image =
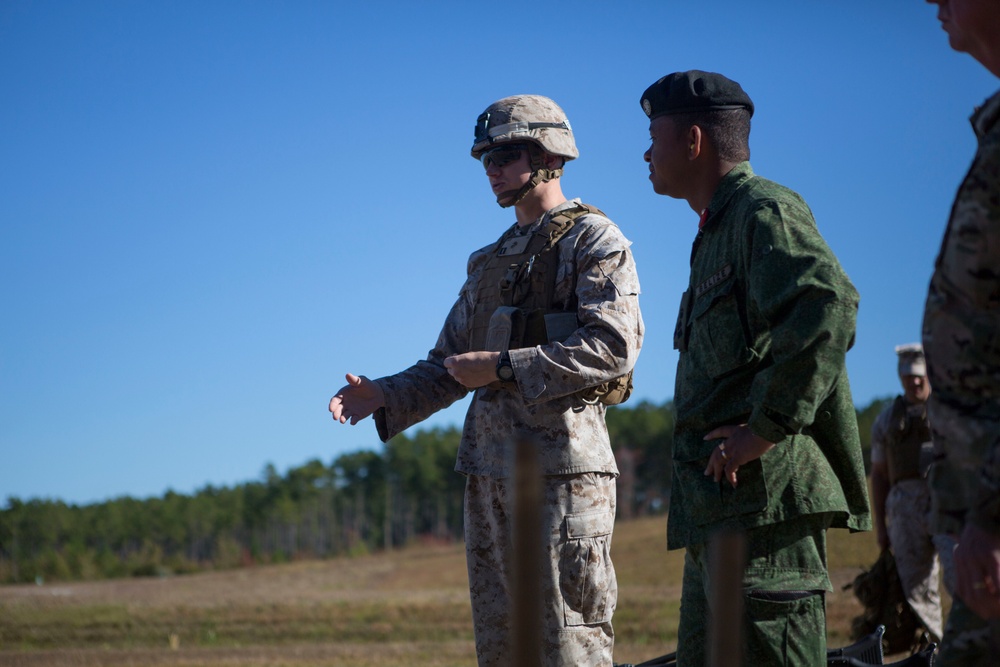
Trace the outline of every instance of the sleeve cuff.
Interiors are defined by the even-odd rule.
[[[546,389],[545,379],[537,373],[531,371],[540,367],[535,361],[538,354],[537,348],[519,348],[509,350],[511,363],[514,370],[514,380],[523,398],[527,402],[536,401]]]
[[[761,410],[757,410],[751,416],[747,424],[751,431],[757,436],[775,444],[785,439],[790,433],[789,429],[779,423],[768,416]]]

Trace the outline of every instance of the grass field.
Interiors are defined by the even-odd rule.
[[[59,667],[65,665],[219,667],[223,666],[354,667],[401,664],[410,667],[446,667],[475,665],[463,545],[421,544],[387,554],[279,565],[168,578],[0,587],[0,665]],[[620,586],[619,603],[615,618],[616,662],[641,662],[670,651],[675,647],[683,552],[665,552],[665,519],[658,517],[617,523],[613,551]],[[847,644],[851,620],[861,609],[851,593],[840,588],[878,556],[872,533],[850,535],[840,530],[830,532],[829,556],[834,592],[828,597],[829,645]]]

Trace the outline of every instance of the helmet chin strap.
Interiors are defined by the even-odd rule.
[[[503,208],[508,208],[517,204],[538,184],[552,180],[561,176],[563,172],[563,168],[551,169],[545,168],[543,155],[540,150],[533,147],[529,148],[530,160],[530,165],[533,171],[529,180],[520,189],[503,191],[497,195],[497,204]]]

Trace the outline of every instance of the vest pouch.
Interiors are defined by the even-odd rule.
[[[633,372],[631,369],[627,374],[613,379],[600,385],[583,390],[579,395],[584,402],[591,405],[599,402],[605,405],[617,405],[625,402],[630,396],[633,389]]]
[[[569,338],[579,327],[579,322],[575,312],[553,312],[544,314],[544,325],[546,334],[547,342],[562,342]]]
[[[515,307],[501,306],[496,309],[490,317],[489,324],[485,339],[485,350],[489,351],[504,352],[521,346],[515,344],[522,333],[524,326],[524,318],[520,309]]]
[[[580,326],[575,312],[567,312],[561,311],[549,312],[539,309],[526,312],[521,319],[520,327],[515,327],[510,349],[525,348],[557,342],[562,342],[569,338]]]
[[[545,319],[544,311],[540,310],[533,310],[528,312],[522,311],[522,315],[519,329],[516,329],[511,344],[511,349],[528,348],[546,344],[550,342],[546,336]]]

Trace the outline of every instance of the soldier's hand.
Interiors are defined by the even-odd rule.
[[[972,524],[967,524],[960,536],[954,552],[954,559],[956,578],[956,593],[971,610],[984,619],[993,619],[1000,618],[1000,537]]]
[[[499,352],[477,351],[447,357],[443,362],[445,367],[454,379],[467,388],[474,389],[487,385],[497,380],[496,369],[500,354]]]
[[[724,476],[734,489],[738,484],[737,473],[740,466],[759,458],[776,445],[755,435],[745,424],[720,426],[703,437],[705,441],[719,439],[723,440],[711,453],[708,464],[704,472],[706,476],[712,475],[718,483]]]
[[[345,376],[348,384],[340,389],[331,399],[329,405],[329,410],[332,414],[333,419],[343,424],[350,421],[351,425],[355,425],[384,406],[384,395],[381,387],[364,376],[356,376],[349,373]]]

